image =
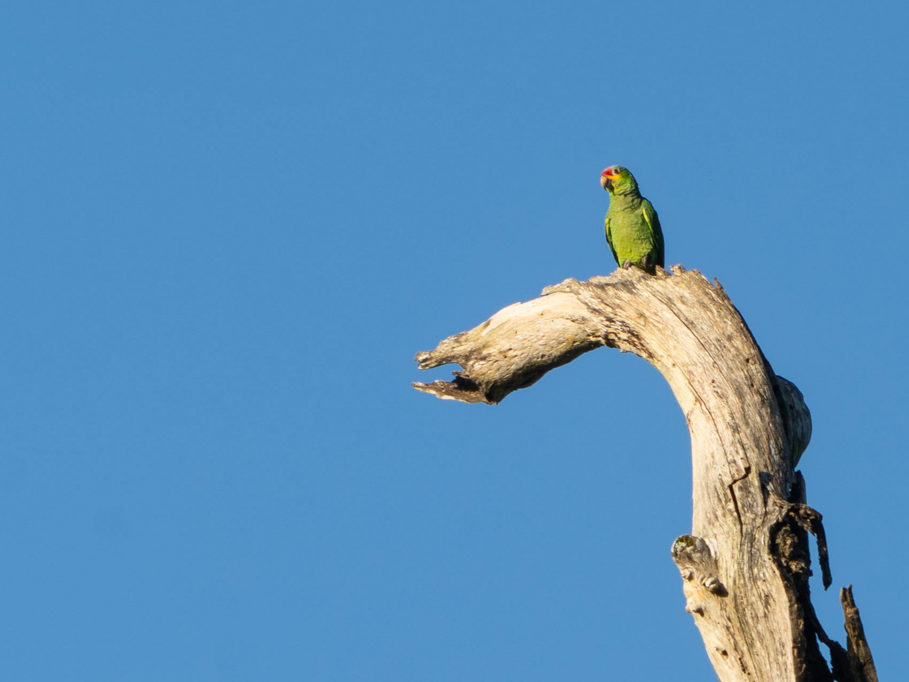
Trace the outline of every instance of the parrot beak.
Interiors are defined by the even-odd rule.
[[[600,182],[604,190],[609,191],[612,187],[612,179],[607,175],[605,171],[601,174],[601,178]]]

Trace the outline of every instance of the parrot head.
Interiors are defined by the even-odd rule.
[[[635,179],[628,169],[617,165],[611,166],[602,171],[601,176],[601,184],[604,189],[612,194],[625,194],[637,191],[637,184]]]

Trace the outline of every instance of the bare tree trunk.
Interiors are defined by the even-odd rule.
[[[718,283],[711,284],[700,273],[676,267],[671,275],[661,270],[653,277],[633,268],[583,282],[570,279],[544,290],[542,297],[504,308],[476,328],[444,339],[435,350],[416,354],[421,370],[455,362],[463,367],[452,382],[414,383],[415,389],[466,402],[497,403],[514,390],[531,385],[547,371],[601,345],[635,353],[656,367],[669,383],[685,415],[692,441],[693,493],[692,532],[676,539],[671,554],[682,575],[688,611],[692,614],[717,675],[724,682],[769,682],[834,680],[860,682],[877,680],[873,664],[850,589],[842,593],[848,640],[847,650],[828,638],[815,617],[808,590],[809,562],[807,531],[817,535],[825,588],[830,582],[820,514],[805,505],[803,480],[794,468],[811,435],[810,415],[796,386],[774,374],[745,323]],[[818,640],[830,649],[832,672],[820,652]]]

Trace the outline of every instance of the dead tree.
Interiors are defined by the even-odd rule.
[[[699,273],[677,267],[651,276],[633,268],[583,282],[570,279],[544,290],[539,298],[506,307],[475,328],[443,340],[435,350],[416,354],[420,370],[457,362],[461,367],[451,382],[414,383],[414,388],[448,399],[496,404],[514,390],[529,386],[550,370],[602,345],[633,352],[657,368],[669,384],[685,415],[692,442],[693,512],[691,532],[676,539],[670,552],[682,575],[687,610],[692,614],[716,673],[722,682],[821,682],[872,682],[878,680],[850,587],[840,591],[847,635],[846,649],[826,635],[816,616],[809,597],[809,532],[815,536],[825,589],[831,582],[821,516],[806,504],[802,475],[794,469],[811,436],[810,414],[797,387],[774,373],[741,316],[717,281],[712,284]],[[830,666],[821,653],[820,643],[829,650]]]

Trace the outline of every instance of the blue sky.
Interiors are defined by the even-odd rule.
[[[412,355],[565,277],[585,278],[613,270],[601,229],[608,199],[597,183],[601,168],[618,162],[631,168],[662,217],[669,260],[720,279],[777,371],[801,387],[814,417],[814,438],[803,460],[810,502],[825,515],[835,587],[852,583],[882,680],[901,672],[907,592],[895,574],[909,557],[898,533],[906,519],[907,441],[905,230],[908,11],[902,3],[761,3],[552,3],[40,2],[0,7],[2,123],[0,297],[4,314],[0,446],[0,540],[3,544],[0,655],[5,679],[414,681],[599,679],[704,681],[712,675],[668,551],[673,538],[691,529],[689,444],[683,417],[659,374],[640,359],[606,350],[586,355],[495,407],[455,405],[414,392],[409,382],[447,376],[447,368],[419,374]],[[842,639],[837,597],[815,585],[815,603],[828,630]]]

